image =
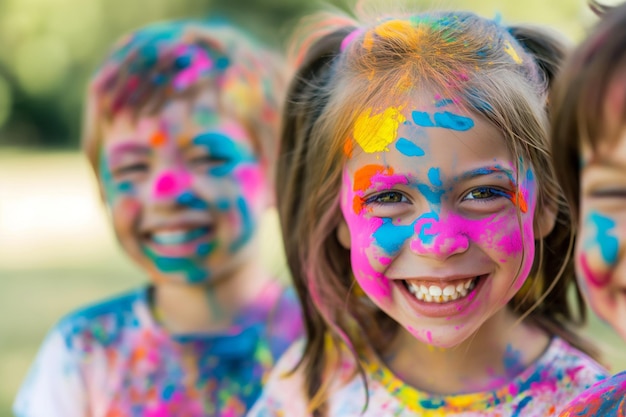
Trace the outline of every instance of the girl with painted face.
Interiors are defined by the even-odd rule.
[[[607,375],[606,370],[590,357],[591,350],[572,331],[584,315],[566,294],[573,283],[569,253],[571,245],[567,216],[549,159],[547,133],[546,89],[564,52],[559,42],[546,34],[526,28],[510,28],[466,12],[433,12],[417,14],[385,16],[365,25],[340,16],[316,24],[288,94],[278,168],[278,204],[288,261],[305,311],[307,340],[294,346],[281,358],[250,415],[393,416],[545,416],[554,414],[573,397]]]
[[[172,22],[148,26],[123,38],[92,79],[87,97],[84,148],[97,175],[120,245],[151,279],[151,284],[68,315],[49,335],[16,402],[15,413],[20,417],[189,416],[243,416],[259,394],[264,374],[283,351],[302,331],[297,297],[269,274],[262,264],[257,230],[264,211],[273,201],[271,184],[283,80],[281,60],[272,52],[251,41],[242,31],[224,23]]]
[[[593,9],[606,14],[589,36],[571,55],[551,95],[553,106],[552,146],[555,169],[572,209],[573,228],[578,228],[575,256],[576,275],[584,296],[591,308],[626,340],[626,259],[624,255],[626,216],[626,115],[626,4],[611,9],[590,1]],[[563,416],[626,416],[626,371],[598,384],[580,396],[563,412]]]

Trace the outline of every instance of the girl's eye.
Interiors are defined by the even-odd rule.
[[[468,192],[464,198],[464,200],[485,200],[503,196],[507,196],[510,195],[502,190],[490,187],[480,187],[472,190]]]
[[[377,194],[366,199],[366,204],[388,204],[401,203],[408,202],[408,199],[401,193],[392,191]]]

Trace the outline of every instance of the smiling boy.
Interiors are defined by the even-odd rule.
[[[123,38],[93,78],[87,96],[84,148],[97,176],[120,245],[150,278],[151,284],[68,315],[51,331],[16,401],[15,412],[19,417],[128,416],[243,416],[260,393],[263,376],[286,347],[301,334],[300,311],[294,295],[262,268],[257,230],[264,211],[273,203],[272,170],[283,77],[280,59],[229,25],[177,22],[151,25]]]

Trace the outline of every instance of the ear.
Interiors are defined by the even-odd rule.
[[[349,229],[345,220],[342,216],[339,224],[336,231],[336,235],[338,240],[342,246],[346,249],[351,249],[351,238],[350,234]]]
[[[554,228],[556,222],[557,214],[557,208],[552,205],[542,208],[536,212],[534,222],[534,233],[535,239],[542,239],[546,237]]]

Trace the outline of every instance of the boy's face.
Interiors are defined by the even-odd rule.
[[[609,141],[601,142],[598,148],[593,153],[590,146],[583,146],[583,157],[581,173],[581,207],[579,223],[579,235],[576,247],[576,261],[577,275],[583,292],[595,312],[612,326],[626,339],[626,259],[623,248],[626,241],[626,129],[623,129],[615,146],[609,146]]]
[[[132,118],[128,113],[122,112],[105,128],[100,160],[100,181],[110,209],[116,234],[124,249],[156,280],[174,280],[189,283],[213,283],[234,273],[252,259],[252,242],[261,213],[268,203],[270,192],[264,163],[258,159],[248,132],[236,119],[218,113],[215,95],[207,93],[193,101],[178,99],[168,102],[157,115]]]

